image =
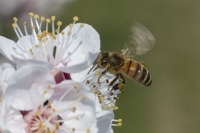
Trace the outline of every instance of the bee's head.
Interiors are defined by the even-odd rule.
[[[109,53],[107,52],[102,52],[99,54],[98,61],[99,59],[98,63],[99,67],[104,68],[106,67],[109,62]]]

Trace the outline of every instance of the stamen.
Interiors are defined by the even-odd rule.
[[[90,129],[88,128],[86,131],[86,133],[90,133]]]
[[[55,34],[55,30],[54,26],[55,16],[53,16],[51,17],[52,25],[52,33]]]

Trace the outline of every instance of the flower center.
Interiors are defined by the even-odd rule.
[[[35,111],[31,111],[28,113],[24,115],[24,120],[27,124],[26,131],[29,133],[37,132],[38,133],[55,133],[59,128],[62,123],[58,120],[61,120],[61,118],[56,112],[56,110],[50,107],[50,103],[49,103],[43,107],[37,107],[39,108]]]
[[[68,30],[64,31],[60,31],[60,29],[62,24],[61,20],[57,22],[57,30],[55,27],[55,16],[52,16],[50,20],[49,18],[46,19],[44,17],[39,17],[36,13],[34,16],[33,12],[29,13],[31,26],[31,34],[28,34],[27,27],[27,22],[24,22],[24,28],[25,36],[17,24],[18,20],[16,17],[13,18],[14,22],[12,25],[16,34],[19,39],[20,45],[17,44],[29,57],[31,59],[49,62],[53,65],[58,65],[61,61],[65,66],[67,62],[62,62],[63,57],[65,54],[67,50],[72,43],[77,37],[80,30],[84,25],[85,24],[80,24],[78,30],[76,31],[72,31],[73,28],[74,30],[75,25],[78,20],[78,16],[73,18],[73,23],[68,26]],[[45,19],[46,20],[46,29],[43,32],[42,28],[42,24],[45,23]],[[50,26],[51,23],[52,31],[50,32],[48,27]],[[78,45],[77,48],[79,47]]]

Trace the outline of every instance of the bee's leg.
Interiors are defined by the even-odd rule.
[[[116,82],[116,81],[119,77],[119,74],[115,75],[117,76],[109,83],[108,91],[110,87],[111,86]],[[112,88],[111,92],[113,90]]]
[[[88,74],[92,71],[90,70],[94,70],[93,69],[96,65],[98,62],[95,62],[91,69],[89,70],[87,74]],[[96,69],[96,68],[95,67],[95,69]]]
[[[111,91],[114,90],[120,90],[123,94],[123,91],[122,91],[124,87],[125,83],[125,79],[122,74],[119,74],[118,79],[120,78],[122,80],[118,81],[120,82],[116,84],[112,87]]]
[[[96,82],[101,83],[100,80],[100,78],[106,74],[107,70],[104,70],[98,78],[98,81]]]

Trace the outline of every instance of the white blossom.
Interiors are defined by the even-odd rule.
[[[69,81],[64,81],[60,84],[56,84],[53,76],[49,73],[49,68],[44,66],[38,65],[26,65],[15,72],[9,82],[9,84],[4,96],[3,107],[1,108],[0,121],[0,128],[2,133],[6,132],[15,133],[31,133],[35,132],[39,133],[48,132],[52,132],[61,133],[65,132],[88,133],[94,133],[98,131],[96,124],[95,111],[95,96],[92,92],[88,90],[87,86],[82,83],[68,80]]]

